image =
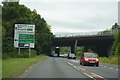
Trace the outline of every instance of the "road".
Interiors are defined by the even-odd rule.
[[[20,77],[21,78],[88,78],[92,80],[94,79],[98,80],[96,79],[101,80],[105,80],[109,78],[118,78],[118,66],[114,65],[111,65],[100,63],[100,66],[99,67],[91,66],[83,66],[78,63],[80,63],[79,60],[76,60],[64,58],[50,57],[45,60],[31,67],[23,73]]]

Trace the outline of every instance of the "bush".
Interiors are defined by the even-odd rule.
[[[28,58],[29,56],[29,49],[25,48],[26,49],[21,49],[21,52],[19,56],[17,57],[24,58]],[[31,57],[35,57],[36,55],[36,51],[31,49],[30,56]]]
[[[120,55],[120,28],[117,28],[119,29],[115,32],[114,37],[115,41],[114,41],[113,45],[112,49],[113,47],[113,53],[116,55]]]
[[[33,57],[37,56],[36,53],[36,51],[35,50],[31,50],[31,57]]]
[[[2,55],[2,59],[7,59],[13,57],[13,58],[18,57],[18,54],[15,52],[10,52],[6,53],[3,53]]]
[[[29,56],[29,52],[27,48],[23,49],[20,49],[20,54],[19,56],[18,52],[13,52],[3,53],[2,57],[3,59],[14,58],[28,58]],[[36,55],[36,51],[31,49],[30,57],[35,57]]]
[[[115,52],[116,55],[120,55],[120,45],[119,43],[116,47]]]

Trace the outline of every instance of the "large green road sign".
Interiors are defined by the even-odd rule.
[[[20,48],[34,48],[35,38],[35,34],[34,36],[35,32],[35,25],[29,24],[15,24],[15,28],[14,41],[14,46]]]
[[[34,35],[32,34],[19,34],[19,43],[34,43]]]

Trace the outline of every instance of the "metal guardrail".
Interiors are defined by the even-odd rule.
[[[100,36],[109,35],[113,35],[115,33],[111,31],[112,32],[108,32],[102,33],[102,31],[100,32],[101,31],[97,32],[99,31],[95,32],[87,32],[75,33],[64,33],[63,35],[63,33],[55,35],[55,37],[69,37],[82,36],[95,36],[99,35]]]

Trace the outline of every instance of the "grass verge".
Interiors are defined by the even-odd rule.
[[[0,80],[2,77],[2,59],[0,59]]]
[[[102,63],[114,64],[115,65],[120,65],[119,60],[118,62],[119,58],[118,56],[109,56],[111,57],[106,58],[108,57],[99,57],[99,61]]]
[[[76,59],[79,60],[80,60],[80,56],[76,56]]]
[[[47,58],[49,56],[44,56],[43,55],[39,56],[30,58],[15,58],[7,59],[3,60],[2,65],[2,78],[16,78],[20,75],[27,69],[32,65]]]

